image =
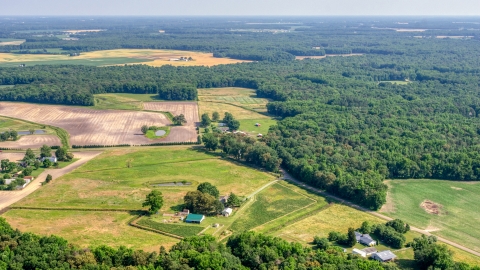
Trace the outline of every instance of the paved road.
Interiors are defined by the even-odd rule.
[[[101,151],[86,151],[84,152],[74,152],[75,158],[79,158],[81,159],[63,168],[59,169],[48,169],[41,173],[33,182],[28,185],[25,189],[16,191],[0,191],[0,211],[9,206],[19,201],[41,187],[41,182],[43,182],[48,174],[52,175],[53,179],[59,178],[65,174],[70,172],[84,164],[101,153]]]
[[[326,193],[326,192],[308,185],[304,183],[299,181],[282,169],[284,175],[284,179],[304,188],[305,189],[313,191],[325,197],[335,200],[351,207],[368,213],[379,218],[389,221],[393,219],[392,218],[374,211],[365,208],[345,200],[333,195]],[[438,241],[440,241],[472,254],[480,257],[480,252],[478,252],[461,245],[444,238],[435,235]],[[428,236],[432,235],[431,233],[425,230],[411,226],[410,227],[411,230]]]

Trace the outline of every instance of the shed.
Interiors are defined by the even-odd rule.
[[[34,180],[34,177],[32,176],[26,176],[25,175],[24,180],[29,180],[30,181]]]
[[[9,185],[10,184],[14,181],[17,180],[13,178],[11,179],[4,179],[5,183],[4,181],[5,185]]]
[[[232,208],[226,208],[222,211],[222,215],[224,215],[226,217],[230,216],[232,214],[233,210]]]
[[[57,162],[57,158],[53,156],[51,157],[43,157],[41,160],[42,162],[46,159],[50,160],[52,163],[56,163]]]
[[[367,247],[369,248],[365,248],[361,250],[365,252],[367,256],[371,256],[372,254],[377,253],[377,249],[373,247]]]
[[[352,254],[359,255],[362,257],[366,257],[368,255],[363,251],[355,248],[352,250]]]
[[[188,215],[185,220],[185,222],[190,223],[198,223],[200,224],[205,218],[205,216],[200,214],[188,214]]]
[[[356,231],[355,232],[357,242],[367,246],[372,246],[376,245],[376,241],[368,234],[362,234]]]
[[[374,259],[381,262],[386,262],[393,261],[397,256],[390,251],[391,250],[385,250],[387,251],[378,252],[373,254],[372,257]]]

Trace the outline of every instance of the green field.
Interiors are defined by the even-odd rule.
[[[170,132],[170,127],[166,126],[162,127],[158,127],[158,130],[163,130],[167,132],[164,135],[160,136],[155,135],[156,131],[154,130],[148,130],[145,136],[150,139],[155,139],[164,138],[168,136]]]
[[[126,148],[107,151],[85,165],[42,188],[18,203],[16,205],[37,207],[42,206],[54,208],[64,208],[141,209],[141,205],[147,193],[154,189],[158,189],[163,193],[165,203],[162,212],[175,212],[183,204],[183,198],[188,191],[195,190],[197,185],[202,182],[209,182],[217,186],[221,194],[226,194],[233,192],[243,197],[276,178],[271,175],[245,166],[236,164],[188,147],[158,147],[156,148]],[[165,182],[181,182],[186,181],[193,183],[189,186],[153,187],[152,183]]]
[[[256,196],[256,201],[246,209],[242,216],[235,221],[230,228],[233,232],[239,232],[252,229],[258,226],[266,223],[314,203],[314,200],[302,194],[298,193],[287,187],[277,183],[268,187]]]
[[[10,88],[14,87],[14,85],[0,85],[0,89]]]
[[[389,181],[391,197],[391,208],[393,211],[384,213],[393,217],[402,219],[415,226],[431,231],[432,234],[441,236],[453,241],[464,245],[477,251],[480,251],[480,232],[478,225],[480,222],[480,209],[477,205],[480,192],[480,182],[465,182],[434,180],[396,180]],[[424,200],[428,200],[440,205],[439,215],[428,213],[420,206]]]
[[[201,226],[200,224],[196,225],[174,224],[163,223],[154,221],[148,218],[142,218],[136,223],[139,225],[157,230],[176,235],[183,237],[188,237],[198,235],[205,227]]]
[[[0,67],[17,67],[21,64],[26,64],[26,66],[45,65],[78,65],[97,66],[101,66],[116,65],[134,63],[148,62],[152,60],[145,59],[140,59],[124,57],[108,58],[84,59],[76,59],[73,56],[72,59],[66,60],[56,60],[34,61],[12,62],[0,62]]]
[[[125,97],[114,94],[96,94],[94,96],[95,104],[93,108],[102,110],[103,109],[107,109],[128,110],[141,110],[143,107],[141,102],[137,100],[130,98]]]
[[[117,93],[115,94],[110,94],[117,96],[127,98],[134,100],[147,102],[152,101],[160,101],[157,94],[140,94],[122,93]]]
[[[43,235],[58,235],[84,248],[92,246],[106,245],[114,247],[125,246],[136,249],[142,249],[150,251],[158,251],[161,245],[168,247],[179,241],[175,239],[156,233],[138,229],[128,225],[129,221],[136,216],[126,212],[99,212],[85,211],[29,210],[18,210],[14,209],[7,212],[2,215],[14,228],[18,228],[23,232],[30,232]]]
[[[35,124],[33,123],[11,118],[0,116],[0,132],[6,131],[11,129],[17,131],[27,131],[31,129],[40,130],[38,129],[45,130],[47,134],[55,134],[55,131],[48,127],[44,125],[39,124]]]
[[[241,119],[240,121],[239,119],[240,125],[240,130],[241,130],[250,134],[254,136],[258,135],[260,133],[264,135],[268,134],[269,127],[277,124],[277,121],[273,119]],[[258,123],[262,125],[258,127],[254,124]]]

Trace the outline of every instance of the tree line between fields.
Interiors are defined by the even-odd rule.
[[[43,269],[90,269],[94,270],[119,269],[160,270],[184,270],[193,269],[202,270],[213,269],[217,270],[226,269],[257,269],[312,270],[316,269],[335,270],[347,269],[392,270],[400,269],[393,263],[382,264],[376,261],[368,260],[342,252],[342,248],[332,246],[324,248],[313,248],[303,246],[299,243],[289,243],[282,239],[252,232],[246,232],[230,237],[226,243],[218,243],[214,237],[208,235],[185,238],[168,250],[162,246],[158,252],[147,252],[124,247],[114,248],[102,245],[94,247],[82,248],[70,244],[65,239],[53,235],[49,236],[41,236],[31,233],[24,233],[13,229],[4,219],[0,217],[0,269],[16,270]],[[478,270],[478,267],[472,267],[464,263],[456,263],[450,260],[452,255],[443,246],[436,243],[435,237],[423,237],[414,239],[411,245],[415,251],[415,258],[422,270],[431,267],[444,270]],[[440,258],[441,253],[446,256]]]
[[[188,30],[172,27],[169,31],[176,34],[157,41],[167,48],[203,50],[208,43],[210,51],[227,56],[251,51],[255,55],[262,47],[265,52],[270,39],[284,42],[267,53],[267,57],[257,62],[207,67],[151,67],[139,65],[95,68],[84,66],[55,66],[0,68],[0,85],[15,85],[14,88],[0,88],[0,100],[61,104],[94,105],[93,93],[151,93],[165,100],[196,100],[198,88],[225,87],[231,86],[253,88],[258,96],[272,100],[267,106],[269,113],[282,118],[263,140],[264,144],[258,144],[251,148],[266,158],[242,154],[240,158],[275,171],[279,162],[289,173],[309,184],[372,209],[378,209],[385,203],[387,187],[383,183],[384,178],[430,178],[456,180],[480,180],[480,117],[480,97],[477,96],[480,70],[476,62],[480,54],[477,40],[415,39],[404,33],[386,32],[361,28],[362,35],[337,35],[345,30],[315,24],[312,28],[295,31],[290,35],[273,35],[269,33],[246,33],[244,37],[227,35],[237,42],[225,42],[225,48],[213,49],[217,36],[226,34],[213,28],[205,29],[210,24],[206,23],[203,29]],[[106,31],[99,33],[88,33],[75,45],[81,50],[115,47],[120,36],[132,44],[146,39],[126,36],[117,31]],[[320,47],[319,51],[336,48],[341,52],[367,52],[364,56],[328,58],[320,60],[293,61],[291,56],[285,57],[281,55],[312,53],[313,47]],[[51,39],[32,37],[23,47],[50,46],[56,43]],[[246,143],[244,139],[225,137],[231,142]],[[271,53],[280,55],[277,59],[269,59]],[[225,149],[230,155],[234,155],[234,150]],[[432,24],[445,26],[440,20]],[[335,20],[335,26],[346,24]],[[94,45],[88,42],[105,40]],[[403,84],[388,83],[400,80]],[[111,42],[103,39],[108,36]]]

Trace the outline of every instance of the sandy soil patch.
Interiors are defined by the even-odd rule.
[[[451,186],[452,189],[457,190],[463,190],[463,188],[462,188]]]
[[[43,145],[54,146],[60,146],[62,145],[60,140],[57,136],[53,135],[29,135],[20,137],[17,141],[10,141],[0,142],[0,147],[9,148],[15,148],[26,149],[31,148],[33,149],[42,147]]]
[[[0,46],[15,45],[20,45],[26,41],[27,40],[17,40],[13,41],[10,41],[0,42]]]
[[[70,135],[70,143],[73,145],[92,145],[147,144],[153,142],[142,134],[140,130],[142,125],[148,125],[165,126],[171,123],[164,114],[150,112],[115,110],[96,110],[67,106],[62,106],[42,105],[22,103],[12,103],[0,102],[0,114],[11,117],[49,125],[61,127],[67,131]]]
[[[93,29],[89,30],[71,30],[63,31],[63,32],[71,34],[85,33],[90,32],[94,32],[107,31],[104,29]]]
[[[295,58],[296,60],[313,59],[322,59],[328,57],[340,56],[344,57],[355,56],[360,56],[364,54],[327,54],[323,56],[296,56]]]
[[[25,155],[25,153],[20,153],[4,152],[0,152],[0,160],[7,159],[9,159],[11,161],[19,161],[23,159]]]
[[[436,215],[440,215],[442,211],[443,206],[439,204],[433,202],[429,200],[425,200],[421,203],[420,207],[426,211],[427,213]]]

